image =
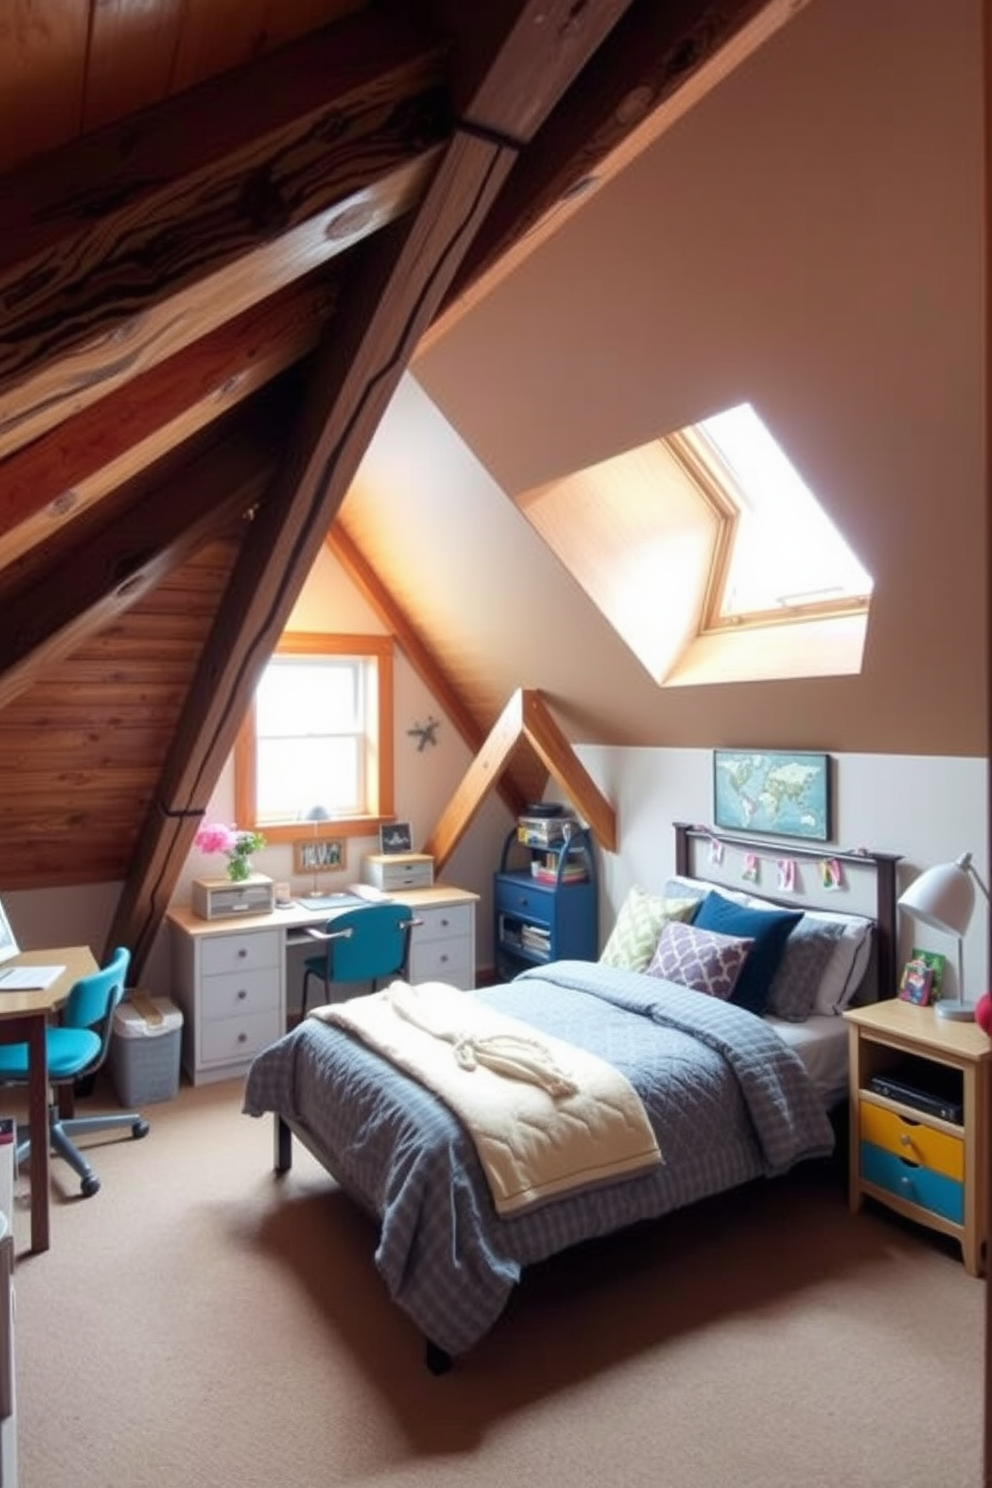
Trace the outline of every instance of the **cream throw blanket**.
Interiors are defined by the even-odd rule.
[[[311,1015],[349,1030],[438,1095],[459,1116],[474,1141],[499,1215],[509,1215],[572,1190],[612,1181],[658,1164],[662,1156],[640,1099],[626,1077],[603,1059],[492,1010],[467,993],[441,983],[409,984],[398,980],[385,990],[312,1010]]]

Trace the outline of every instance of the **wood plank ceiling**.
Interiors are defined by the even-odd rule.
[[[698,88],[718,59],[742,54],[795,8],[785,0],[491,0],[482,7],[437,0],[5,0],[0,10],[0,891],[112,880],[126,885],[110,938],[133,945],[138,975],[252,691],[416,343],[442,315],[455,315],[583,179],[617,168],[677,96]],[[341,551],[475,748],[495,719],[460,711],[441,657],[418,650],[416,616],[390,610],[387,584],[345,546]]]

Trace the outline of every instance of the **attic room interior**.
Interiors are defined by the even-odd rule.
[[[0,14],[0,929],[37,961],[51,947],[87,947],[98,965],[128,947],[128,988],[181,1011],[179,1096],[141,1106],[149,1140],[91,1139],[101,1192],[80,1204],[77,1179],[36,1141],[17,1178],[18,1423],[22,1478],[40,1484],[58,1463],[32,1309],[107,1211],[181,1126],[221,1104],[257,1147],[249,1189],[279,1253],[279,1191],[299,1197],[305,1260],[332,1226],[306,1208],[334,1168],[293,1129],[296,1164],[272,1190],[270,1123],[240,1113],[249,1068],[298,1021],[323,897],[391,881],[383,834],[396,823],[429,876],[413,894],[408,975],[486,992],[529,958],[516,934],[510,868],[532,872],[516,824],[556,805],[589,832],[575,886],[560,887],[557,960],[606,958],[631,899],[697,877],[777,907],[874,921],[870,979],[903,1017],[897,978],[919,947],[942,962],[946,996],[974,1002],[990,986],[986,159],[989,64],[986,8],[976,0],[496,0],[479,10],[442,0],[87,0],[10,0]],[[838,1015],[840,1083],[832,1092],[842,1223],[862,1227],[876,1267],[889,1242],[905,1275],[933,1265],[950,1319],[983,1316],[962,1347],[977,1387],[949,1417],[876,1472],[878,1484],[918,1482],[952,1439],[963,1485],[985,1450],[992,1392],[985,1354],[989,1065],[974,1021],[943,1050],[962,1084],[960,1209],[931,1227],[860,1169],[858,1079],[887,1072],[888,1049],[920,1049]],[[702,480],[685,432],[742,403],[753,406],[871,582],[869,597],[714,624],[737,517]],[[364,707],[347,784],[328,785],[266,734],[262,685],[276,661],[348,674]],[[822,761],[825,825],[790,834],[722,818],[719,771],[724,753]],[[250,865],[261,909],[229,924],[201,910],[205,882],[229,895],[225,858],[198,845],[210,823],[261,833]],[[277,949],[253,971],[251,1024],[206,1009],[216,952],[258,922]],[[936,929],[897,902],[925,872],[966,855],[972,864],[966,924]],[[492,1389],[518,1311],[498,1324],[435,1389]],[[446,1359],[462,1347],[386,1301]],[[349,1438],[359,1480],[384,1470],[373,1451]],[[0,1115],[22,1111],[23,1084],[4,1086],[0,1039]],[[110,1054],[96,1084],[101,1111],[117,1099]],[[188,1481],[162,1441],[157,1484]],[[403,1384],[402,1428],[424,1449]],[[637,1366],[664,1352],[638,1330]],[[755,1447],[767,1484],[790,1479]],[[76,1481],[101,1482],[97,1451]],[[354,1240],[379,1288],[367,1235]]]

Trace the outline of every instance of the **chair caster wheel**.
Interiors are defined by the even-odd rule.
[[[140,1120],[132,1124],[132,1138],[139,1139],[147,1135],[150,1129],[148,1121]]]
[[[89,1197],[100,1191],[100,1179],[93,1174],[81,1181],[81,1192],[84,1197]]]

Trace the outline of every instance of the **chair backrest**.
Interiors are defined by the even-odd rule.
[[[341,913],[325,925],[325,933],[336,936],[327,942],[326,980],[336,982],[373,981],[383,977],[405,973],[408,959],[410,935],[413,916],[408,906],[390,903],[368,905]],[[349,935],[338,938],[341,931],[348,931]]]
[[[75,982],[62,1015],[62,1025],[68,1027],[93,1029],[101,1037],[100,1063],[106,1054],[112,1033],[114,1011],[124,995],[126,979],[131,957],[128,947],[117,947],[107,965]]]

